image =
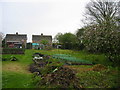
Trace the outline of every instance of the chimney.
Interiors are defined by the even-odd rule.
[[[18,35],[18,32],[16,32],[16,35]]]
[[[41,36],[43,36],[43,33],[41,33]]]

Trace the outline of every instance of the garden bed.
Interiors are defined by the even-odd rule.
[[[3,55],[2,59],[3,58],[5,58],[7,62],[2,62],[2,68],[3,74],[2,76],[3,88],[47,88],[57,88],[59,89],[68,87],[69,88],[75,88],[75,89],[80,87],[85,88],[118,88],[119,86],[118,72],[118,68],[116,67],[106,66],[105,64],[105,67],[97,64],[97,65],[94,66],[90,65],[66,65],[65,66],[65,61],[61,59],[51,58],[53,57],[49,55],[53,55],[58,53],[65,54],[69,54],[74,57],[79,58],[77,59],[81,58],[84,60],[89,60],[93,62],[95,59],[97,63],[104,65],[104,63],[108,63],[110,62],[106,62],[104,56],[99,55],[95,55],[91,54],[91,55],[81,52],[72,51],[71,50],[72,53],[68,53],[71,51],[61,50],[61,51],[58,52],[58,50],[47,51],[43,50],[26,50],[25,53],[25,55],[18,54],[14,55]],[[32,62],[33,64],[32,57],[33,53],[35,53],[38,52],[42,54],[44,54],[44,56],[43,60],[39,60],[42,62],[31,65],[31,69],[34,68],[32,71],[33,73],[28,72],[29,66]],[[13,56],[17,58],[19,60],[14,62],[10,61],[11,56]],[[73,76],[73,79],[66,81],[66,80],[70,78],[69,75],[70,73],[70,76]],[[77,64],[77,62],[72,62],[72,64]],[[67,63],[71,63],[68,61],[66,61]],[[74,77],[74,75],[71,74],[75,74],[76,77]],[[78,83],[75,81],[78,80]],[[71,73],[69,72],[67,71],[71,71]],[[75,82],[77,83],[75,84],[73,83]],[[79,83],[80,86],[78,86],[78,84]],[[67,85],[70,84],[71,86]],[[101,61],[101,63],[98,62]],[[72,81],[71,82],[71,83],[68,82]],[[71,54],[73,53],[74,52],[74,54]],[[64,73],[63,75],[61,74]]]
[[[79,59],[75,57],[70,56],[72,55],[62,54],[55,54],[51,57],[58,59],[60,59],[61,62],[64,62],[69,65],[92,65],[92,62],[85,60]]]
[[[39,78],[39,80],[38,79],[37,82],[35,82],[35,85],[37,85],[37,87],[42,87],[40,86],[47,87],[51,86],[55,87],[66,88],[70,87],[71,88],[82,88],[81,84],[80,86],[77,78],[75,75],[75,72],[72,70],[63,66],[64,64],[63,62],[59,62],[56,58],[54,62],[54,60],[51,56],[51,58],[47,58],[46,60],[47,55],[42,55],[43,54],[38,53],[34,53],[33,55],[33,64],[31,64],[29,69],[30,71],[31,72],[35,74],[35,77],[34,75],[33,80],[36,81],[36,77],[37,77],[37,79]],[[38,56],[39,58],[41,55],[43,56],[43,59],[34,59],[34,57]],[[36,62],[37,60],[37,64]]]

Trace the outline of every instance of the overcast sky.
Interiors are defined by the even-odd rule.
[[[82,27],[83,25],[82,21],[84,12],[85,12],[85,8],[86,4],[91,0],[1,0],[0,3],[0,31],[1,31],[5,34],[9,34],[9,33],[13,34],[17,32],[21,34],[27,34],[28,40],[28,42],[31,42],[32,38],[32,34],[36,35],[36,34],[38,35],[42,33],[45,35],[52,35],[53,38],[58,32],[64,33],[67,32],[75,33],[77,29]]]

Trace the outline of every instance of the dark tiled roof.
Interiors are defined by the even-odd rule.
[[[6,34],[6,39],[5,37],[6,41],[16,41],[27,40],[27,34]]]
[[[52,36],[50,35],[32,35],[32,39],[33,41],[37,41],[45,39],[48,39],[52,41]]]

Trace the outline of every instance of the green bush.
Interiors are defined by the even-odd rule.
[[[24,54],[25,53],[25,49],[13,48],[3,48],[2,53],[3,54]]]
[[[47,46],[46,45],[45,50],[51,50],[54,49],[50,46]]]
[[[119,46],[120,42],[119,44],[120,40],[120,33],[119,29],[118,29],[115,27],[107,28],[104,26],[96,25],[91,26],[87,27],[84,33],[83,38],[83,42],[85,46],[87,51],[95,53],[105,53],[109,60],[114,62],[116,61],[118,62],[120,58],[120,44]]]

